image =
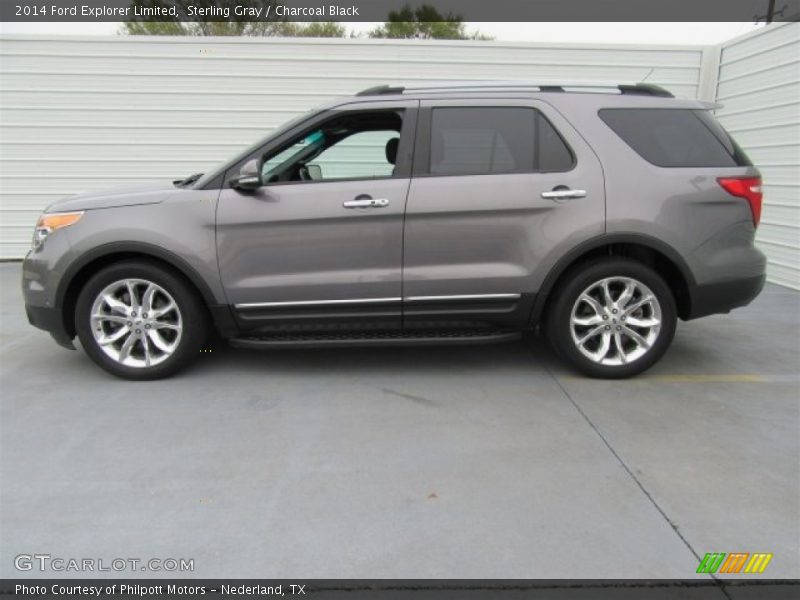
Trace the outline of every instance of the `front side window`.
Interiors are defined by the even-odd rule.
[[[297,160],[306,152],[315,145],[320,148],[324,141],[324,133],[320,130],[315,130],[310,134],[304,136],[279,152],[266,157],[262,165],[262,177],[266,182],[272,174],[276,174],[284,163],[291,163]]]
[[[393,175],[396,157],[396,146],[399,142],[399,131],[392,129],[383,129],[358,132],[353,134],[321,152],[309,165],[316,165],[321,179],[361,178],[370,177],[389,177]],[[390,154],[394,145],[394,155]]]
[[[261,177],[264,184],[302,181],[322,181],[363,178],[382,178],[394,176],[394,172],[403,120],[403,110],[384,110],[345,114],[333,118],[290,141],[279,149],[262,157]]]
[[[572,168],[573,156],[563,140],[550,123],[535,109],[523,107],[444,107],[432,109],[429,174],[434,175],[476,175],[510,173],[526,173],[544,171],[565,171]]]

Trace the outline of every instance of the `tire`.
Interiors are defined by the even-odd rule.
[[[85,350],[95,363],[113,375],[130,380],[150,380],[168,377],[186,366],[197,357],[208,335],[208,320],[207,313],[197,294],[180,275],[153,263],[142,260],[131,260],[110,265],[97,273],[85,284],[77,299],[75,315],[76,332]],[[131,303],[131,290],[136,301]]]
[[[647,370],[663,356],[673,339],[677,321],[677,310],[672,292],[660,275],[642,263],[622,258],[605,258],[583,264],[569,271],[554,291],[553,300],[547,315],[545,329],[548,339],[558,355],[581,373],[598,378],[626,378]]]

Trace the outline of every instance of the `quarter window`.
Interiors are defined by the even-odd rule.
[[[645,109],[600,109],[599,114],[602,120],[637,153],[648,162],[661,167],[723,167],[746,166],[751,164],[747,157],[708,111],[684,109]]]
[[[432,109],[429,173],[433,175],[475,175],[509,173],[526,173],[540,171],[564,171],[572,168],[573,157],[563,140],[550,123],[536,109],[521,107],[485,107],[457,108],[444,107]]]

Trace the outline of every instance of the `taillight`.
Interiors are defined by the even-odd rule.
[[[729,193],[734,196],[744,198],[748,201],[751,209],[754,226],[757,227],[760,221],[763,196],[760,177],[743,177],[739,178],[718,178],[717,180],[722,187]]]

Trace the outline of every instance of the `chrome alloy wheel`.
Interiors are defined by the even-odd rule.
[[[168,359],[178,348],[182,333],[182,316],[177,304],[171,295],[159,285],[143,279],[123,279],[109,285],[101,291],[95,299],[90,314],[91,328],[95,341],[105,354],[124,366],[141,368],[155,366]]]
[[[642,283],[629,277],[609,277],[593,283],[582,292],[573,306],[570,319],[570,328],[573,341],[580,352],[595,363],[610,366],[619,366],[633,362],[645,355],[657,340],[662,324],[661,306],[652,291]]]

